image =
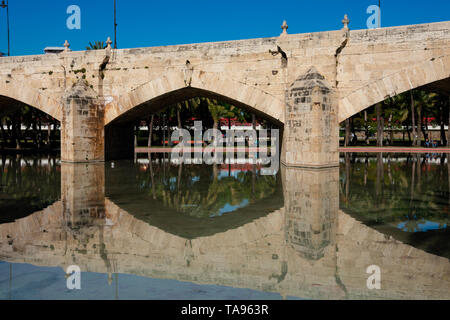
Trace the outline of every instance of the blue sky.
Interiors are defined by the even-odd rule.
[[[323,0],[319,1],[287,0],[282,1],[266,0],[229,0],[225,1],[209,0],[164,0],[117,0],[118,4],[118,48],[128,48],[229,40],[276,36],[280,34],[282,21],[286,19],[289,26],[288,33],[300,33],[340,29],[343,16],[347,12],[351,22],[350,29],[365,29],[368,16],[365,11],[370,4],[377,4],[379,0]],[[67,38],[73,50],[83,50],[90,41],[105,40],[109,36],[113,37],[113,0],[9,0],[11,27],[11,55],[41,54],[45,46],[61,46]],[[382,26],[391,26],[432,22],[450,20],[450,0],[382,0]],[[66,25],[66,21],[69,16],[66,12],[68,5],[78,5],[81,9],[81,30],[69,30]],[[0,9],[0,51],[7,53],[6,10]]]

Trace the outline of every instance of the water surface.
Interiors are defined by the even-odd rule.
[[[449,174],[447,158],[439,156],[342,154],[340,168],[316,170],[282,168],[276,176],[262,176],[260,165],[178,165],[161,155],[146,159],[91,165],[61,164],[57,159],[8,157],[2,160],[0,168],[0,299],[381,299],[450,299],[450,272],[448,238]],[[78,265],[82,271],[82,290],[67,290],[65,271],[69,265]],[[371,265],[379,266],[382,273],[382,290],[368,290],[366,269]]]
[[[445,155],[396,154],[379,155],[347,154],[341,158],[341,168],[340,172],[341,190],[340,205],[341,209],[373,228],[415,247],[450,259],[450,232],[448,228],[450,216],[450,195],[449,191],[450,175],[448,159]]]

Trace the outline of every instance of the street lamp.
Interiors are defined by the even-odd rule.
[[[114,0],[114,49],[117,49],[117,25],[118,27],[116,20],[116,0]]]
[[[381,0],[379,0],[379,7],[378,5],[379,9],[379,15],[378,19],[379,23],[379,28],[381,28]]]
[[[6,8],[7,10],[7,23],[8,41],[8,56],[10,56],[10,36],[9,19],[9,0],[6,1],[6,5],[5,2],[5,0],[2,0],[2,2],[0,6],[2,8]]]

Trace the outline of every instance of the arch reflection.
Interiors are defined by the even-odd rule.
[[[163,155],[157,156],[153,155],[148,159],[143,159],[138,163],[127,161],[118,162],[106,168],[106,196],[119,206],[139,219],[173,234],[190,239],[206,236],[236,228],[270,213],[283,207],[283,197],[281,176],[265,176],[260,174],[261,166],[252,164],[228,165],[174,165]]]

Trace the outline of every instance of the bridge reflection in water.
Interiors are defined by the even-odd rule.
[[[166,167],[155,168],[152,161],[126,176],[126,169],[121,173],[121,163],[116,163],[113,169],[100,164],[61,164],[61,200],[47,208],[15,222],[0,225],[0,261],[66,268],[70,265],[79,265],[82,271],[107,274],[111,283],[115,274],[130,274],[148,278],[169,279],[278,293],[283,297],[297,297],[319,299],[387,298],[392,299],[450,299],[450,264],[448,259],[430,254],[400,242],[366,226],[339,210],[339,168],[312,170],[282,168],[279,176],[263,181],[255,175],[255,168],[250,169],[249,177],[241,176],[240,183],[249,183],[253,199],[244,203],[240,200],[235,205],[212,208],[206,200],[221,192],[218,185],[197,200],[195,209],[186,209],[188,190],[176,185],[179,180],[185,184],[182,169],[177,168],[177,180]],[[365,271],[370,264],[381,267],[381,290],[369,290],[366,283],[369,276]],[[221,179],[221,169],[212,167],[210,174],[219,185],[227,183]],[[142,175],[150,181],[149,186],[163,186],[160,191],[145,187],[145,180],[139,180]],[[124,185],[130,188],[129,197],[120,197],[120,190],[124,191]],[[158,213],[163,207],[168,217],[166,222]],[[202,177],[194,176],[186,169],[193,181],[201,181]],[[214,217],[203,212],[220,212]],[[201,228],[195,224],[205,223],[207,227]]]

